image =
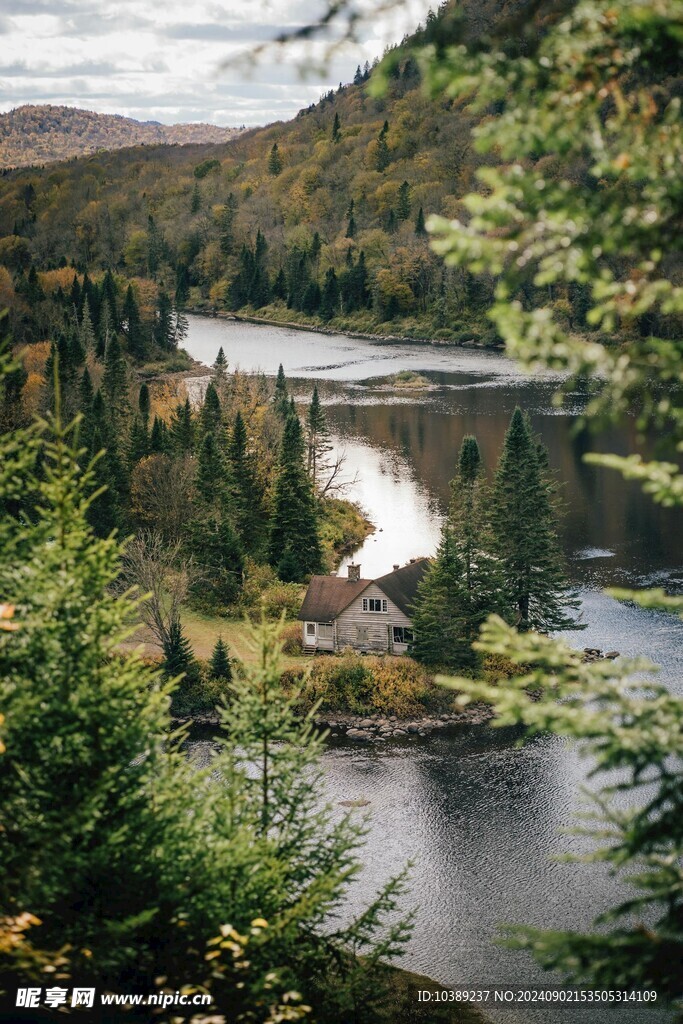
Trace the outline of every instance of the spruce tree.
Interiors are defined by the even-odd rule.
[[[128,447],[128,463],[130,468],[150,453],[149,437],[147,429],[143,421],[137,415],[134,419],[131,429]]]
[[[220,634],[213,649],[209,665],[209,670],[211,675],[214,679],[218,679],[230,681],[232,677],[232,670],[228,647]]]
[[[194,599],[202,607],[223,611],[237,600],[243,582],[244,562],[244,549],[234,527],[226,504],[212,506],[200,502],[188,527],[187,546],[193,560],[195,578],[190,589]]]
[[[543,633],[577,628],[576,620],[569,613],[580,606],[576,596],[569,588],[564,561],[557,534],[557,515],[553,500],[554,485],[547,472],[547,457],[545,451],[533,436],[528,418],[516,407],[505,436],[504,445],[495,475],[491,510],[496,549],[502,567],[506,600],[514,622],[521,632],[532,629]]]
[[[207,386],[200,414],[200,424],[202,431],[213,433],[217,439],[221,431],[222,415],[220,400],[215,385],[211,379]]]
[[[420,206],[416,220],[415,227],[415,234],[419,236],[424,236],[427,234],[426,230],[424,213],[422,205]]]
[[[213,432],[206,431],[199,447],[195,485],[199,500],[207,506],[213,507],[223,503],[227,491],[226,484],[226,467],[224,459]]]
[[[168,452],[170,445],[168,434],[168,429],[164,421],[160,417],[155,416],[151,430],[149,446],[150,453],[164,454]]]
[[[221,384],[227,378],[228,363],[222,346],[218,349],[218,353],[213,365],[214,376]]]
[[[317,383],[314,388],[312,397],[307,416],[307,465],[309,474],[316,487],[320,473],[325,467],[326,457],[332,448],[329,438],[329,430],[324,410],[320,402]]]
[[[275,385],[273,402],[275,408],[279,415],[286,419],[289,413],[289,396],[283,366],[280,362],[278,369]]]
[[[277,176],[281,173],[283,166],[282,159],[280,155],[277,143],[274,143],[270,151],[268,162],[268,171],[273,176]]]
[[[170,351],[176,347],[176,332],[173,305],[168,294],[162,289],[159,293],[157,301],[156,317],[154,323],[153,333],[156,344],[164,351]]]
[[[238,409],[228,444],[228,457],[230,470],[231,506],[235,525],[246,551],[250,554],[255,554],[261,549],[264,538],[264,519],[263,498],[257,475],[255,460],[248,447],[248,436],[241,412]]]
[[[184,676],[185,681],[192,682],[197,678],[198,668],[191,645],[184,632],[179,619],[174,619],[170,625],[168,637],[163,649],[164,657],[163,666],[165,674],[170,678],[175,679],[179,676]]]
[[[149,388],[147,384],[143,382],[139,390],[138,403],[138,407],[142,421],[145,427],[147,431],[151,408],[151,404]]]
[[[142,360],[146,357],[146,341],[137,303],[132,286],[129,284],[125,297],[122,311],[123,327],[127,342],[130,355],[135,359]]]
[[[296,415],[290,414],[285,424],[275,486],[269,549],[269,560],[283,580],[301,582],[311,575],[321,571],[323,561],[320,541],[316,503],[313,486],[306,472],[304,442],[300,423]]]
[[[331,134],[331,138],[334,143],[338,143],[341,138],[341,123],[338,112],[335,112],[332,128]]]
[[[383,172],[390,163],[390,154],[386,138],[389,128],[388,121],[385,120],[383,127],[379,134],[377,142],[377,147],[376,168],[379,172]]]
[[[195,428],[189,397],[185,402],[178,405],[173,414],[169,430],[170,445],[177,454],[189,454],[193,451]]]
[[[429,665],[438,665],[453,669],[469,668],[476,664],[477,658],[472,646],[487,615],[504,612],[505,606],[503,581],[488,520],[489,502],[478,443],[474,437],[466,436],[461,445],[456,473],[451,485],[451,499],[439,549],[433,563],[420,584],[414,619],[415,636],[414,653],[416,658]]]
[[[201,210],[202,200],[201,191],[198,182],[195,182],[192,189],[190,207],[191,214],[196,215]]]
[[[320,315],[325,320],[329,320],[340,313],[339,303],[340,294],[338,280],[334,268],[329,268],[326,274],[320,302]]]
[[[396,214],[399,220],[406,220],[410,217],[411,207],[411,198],[412,188],[406,179],[399,187]]]
[[[129,412],[128,389],[128,373],[126,364],[117,338],[113,336],[110,341],[105,357],[105,366],[102,381],[103,389],[106,400],[108,418],[113,430],[113,440],[120,441],[120,432],[127,418]]]

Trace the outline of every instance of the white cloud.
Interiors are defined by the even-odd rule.
[[[352,78],[356,65],[381,54],[384,47],[412,29],[430,6],[426,0],[406,0],[363,26],[361,44],[335,55],[323,73],[315,72],[302,81],[297,65],[303,53],[300,44],[260,64],[248,75],[236,58],[248,47],[315,18],[323,8],[323,0],[268,0],[247,4],[233,0],[163,0],[118,0],[113,12],[108,0],[3,0],[2,24],[4,63],[0,63],[0,110],[26,103],[57,103],[161,121],[208,121],[221,124],[258,124],[293,116],[300,108],[316,101],[322,92]],[[311,44],[305,59],[309,67],[319,63],[325,46],[319,42]]]

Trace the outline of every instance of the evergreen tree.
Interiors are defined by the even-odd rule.
[[[321,303],[322,295],[320,287],[316,280],[311,280],[307,286],[302,298],[300,305],[301,311],[309,315],[314,315],[319,311]]]
[[[234,521],[245,550],[252,555],[258,552],[262,545],[264,528],[263,498],[257,475],[255,459],[248,449],[248,436],[242,415],[238,409],[228,446],[229,474],[232,498],[232,509]]]
[[[222,413],[220,400],[213,380],[210,380],[207,386],[200,415],[200,422],[201,430],[206,433],[212,433],[218,439],[221,430],[222,422]]]
[[[190,211],[192,215],[196,215],[201,210],[202,202],[202,197],[200,188],[198,182],[195,182],[192,189],[190,207]]]
[[[412,189],[407,180],[404,180],[399,188],[398,195],[396,214],[399,220],[404,221],[410,217],[411,207],[411,197]]]
[[[220,634],[213,649],[209,665],[209,670],[212,678],[230,681],[232,678],[232,669],[228,646]]]
[[[168,429],[164,421],[159,417],[155,415],[150,436],[149,449],[150,453],[164,454],[168,452],[170,445],[168,434]]]
[[[278,369],[275,385],[273,402],[276,410],[284,419],[289,415],[289,397],[286,379],[282,365],[280,362]]]
[[[158,294],[156,314],[153,331],[155,342],[163,350],[171,352],[177,345],[173,305],[169,295],[162,289]]]
[[[169,432],[171,448],[178,454],[188,454],[192,452],[194,445],[194,424],[191,406],[188,397],[185,402],[177,406],[172,417]]]
[[[424,213],[422,205],[420,206],[416,220],[415,227],[415,234],[419,236],[424,236],[427,234],[426,230]]]
[[[333,317],[339,315],[340,310],[339,305],[340,296],[338,279],[334,268],[329,268],[326,273],[324,285],[322,291],[320,305],[320,315],[325,320],[329,320]]]
[[[137,415],[133,422],[131,429],[130,438],[128,448],[128,459],[129,467],[132,468],[136,463],[149,454],[149,436],[145,425]]]
[[[176,276],[175,299],[176,305],[183,308],[189,299],[190,291],[190,287],[189,274],[187,265],[183,263],[179,263],[176,269]]]
[[[435,559],[420,584],[414,618],[415,639],[413,649],[415,657],[428,665],[459,669],[475,666],[477,658],[472,646],[487,615],[503,612],[505,605],[503,581],[499,564],[493,550],[494,545],[488,518],[489,501],[484,481],[480,452],[476,439],[469,436],[463,439],[459,455],[457,471],[451,485],[451,499],[440,545]]]
[[[122,312],[124,332],[127,340],[129,353],[134,358],[140,360],[144,359],[146,355],[146,343],[138,307],[133,288],[129,284],[125,297]]]
[[[532,629],[545,633],[560,630],[577,628],[576,620],[568,612],[579,607],[576,595],[569,590],[564,562],[557,534],[557,517],[552,498],[554,488],[547,474],[547,455],[533,436],[528,419],[517,407],[512,417],[496,472],[492,500],[492,520],[497,552],[502,565],[506,598],[515,623],[521,632]]]
[[[165,674],[170,678],[175,679],[179,676],[184,676],[184,681],[194,681],[198,672],[198,668],[191,645],[184,632],[179,619],[174,619],[170,625],[168,637],[163,647],[164,659],[163,665]]]
[[[223,382],[227,378],[228,363],[222,346],[221,345],[213,365],[214,376],[219,382]]]
[[[360,65],[358,65],[355,72],[353,80],[353,84],[356,85],[362,84],[363,80],[363,76]]]
[[[112,426],[113,438],[118,438],[123,425],[127,418],[129,410],[128,393],[128,373],[126,364],[117,338],[113,336],[105,354],[105,366],[102,381],[104,394],[106,398],[108,419]]]
[[[287,283],[284,269],[280,267],[272,286],[272,294],[273,298],[282,301],[286,300],[287,296]]]
[[[269,154],[268,165],[268,171],[273,176],[278,176],[281,172],[283,168],[282,159],[280,155],[277,143],[274,143]]]
[[[331,135],[331,138],[334,143],[338,143],[341,138],[341,123],[338,112],[335,112]]]
[[[285,425],[275,486],[269,550],[269,560],[283,580],[300,582],[321,570],[323,561],[318,528],[316,502],[312,484],[306,471],[304,445],[300,422],[295,415],[289,415]]]
[[[101,288],[101,306],[106,302],[109,308],[112,329],[115,331],[119,329],[118,308],[118,293],[115,280],[109,268],[103,277]]]
[[[93,437],[95,426],[93,411],[94,391],[90,374],[86,365],[81,378],[79,389],[79,409],[82,418],[78,430],[79,443],[85,448],[89,456],[94,455],[93,444]]]
[[[199,500],[207,506],[220,506],[224,502],[226,491],[226,468],[224,460],[213,433],[208,431],[204,435],[199,449],[195,485]]]
[[[389,211],[387,222],[387,232],[390,234],[394,234],[396,231],[398,226],[398,222],[395,211],[392,207]]]
[[[150,392],[147,384],[143,382],[140,388],[138,398],[138,407],[141,418],[146,430],[147,430],[150,415],[151,407]]]
[[[188,548],[192,556],[196,577],[190,588],[196,602],[205,607],[224,609],[237,599],[242,583],[244,567],[244,551],[225,507],[210,511],[207,506],[200,506],[189,525],[188,534]]]
[[[307,464],[309,474],[315,486],[317,484],[319,475],[325,466],[325,460],[332,447],[329,440],[329,431],[325,414],[319,398],[318,386],[315,384],[307,418]]]
[[[110,310],[110,305],[108,299],[103,298],[101,303],[100,320],[97,333],[96,346],[96,354],[98,359],[103,359],[105,353],[109,342],[114,333],[113,320]]]
[[[384,124],[379,134],[378,139],[376,163],[376,168],[379,172],[383,172],[390,163],[390,154],[386,138],[388,133],[389,127],[388,121],[385,120]]]

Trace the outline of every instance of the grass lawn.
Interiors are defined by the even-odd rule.
[[[207,661],[220,634],[230,649],[231,655],[247,663],[255,661],[255,655],[249,644],[248,627],[243,619],[231,619],[219,616],[205,615],[187,608],[182,611],[181,619],[183,628],[196,656]],[[291,656],[283,655],[283,668],[299,667],[310,663],[310,659],[299,656]],[[145,653],[150,657],[161,656],[158,648],[154,645],[145,643]]]

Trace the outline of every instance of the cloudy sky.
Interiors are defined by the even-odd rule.
[[[385,44],[397,41],[423,17],[430,5],[428,0],[398,0],[392,12],[371,17],[362,28],[360,45],[335,54],[325,71],[314,72],[302,81],[297,64],[313,65],[323,52],[319,42],[305,55],[294,49],[263,59],[249,75],[236,59],[243,51],[284,31],[310,22],[322,8],[323,0],[114,0],[0,0],[0,111],[29,103],[62,104],[168,123],[205,121],[223,125],[261,124],[293,116],[298,109],[318,99],[322,90],[352,78],[356,65],[381,54]],[[370,11],[378,0],[357,0]]]

